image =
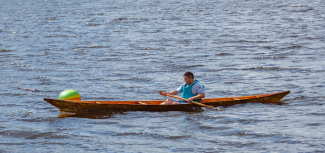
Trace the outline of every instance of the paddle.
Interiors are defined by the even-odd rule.
[[[190,101],[191,103],[205,107],[207,107],[215,109],[219,111],[223,111],[219,108],[218,108],[208,105],[203,104],[198,102],[192,101]],[[180,97],[178,97],[170,94],[166,94],[167,96],[179,99],[187,101],[188,100]],[[159,90],[159,94],[162,95],[163,95],[161,90],[160,92]]]

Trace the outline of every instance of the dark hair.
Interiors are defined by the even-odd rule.
[[[187,72],[183,75],[189,78],[193,78],[194,80],[194,74],[191,72]]]

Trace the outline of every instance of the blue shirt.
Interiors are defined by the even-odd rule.
[[[192,86],[192,90],[191,88],[193,94],[196,95],[200,94],[201,93],[205,93],[205,90],[203,85],[199,82],[198,82]],[[183,88],[184,84],[182,85],[178,88],[175,90],[179,93],[182,93],[183,92]],[[187,86],[186,83],[185,85]]]

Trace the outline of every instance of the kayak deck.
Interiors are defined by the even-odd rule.
[[[131,101],[89,101],[67,100],[63,100],[44,98],[44,100],[63,111],[69,112],[90,111],[100,111],[121,110],[125,110],[148,111],[185,111],[192,110],[196,108],[200,108],[201,106],[194,104],[186,104],[164,105],[159,105],[165,100],[143,100],[137,101],[139,100]],[[213,98],[207,99],[202,99],[202,103],[213,106],[228,106],[253,102],[266,103],[276,103],[280,101],[283,97],[290,93],[290,91],[284,91],[280,92],[266,94],[256,95],[237,97]]]

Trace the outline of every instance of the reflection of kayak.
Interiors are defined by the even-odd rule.
[[[187,111],[192,110],[201,106],[194,104],[186,104],[164,105],[160,105],[164,100],[148,100],[138,101],[140,100],[132,101],[88,101],[68,100],[64,100],[52,99],[44,98],[44,100],[58,108],[62,111],[69,112],[98,111],[122,110],[145,111]],[[208,99],[202,99],[202,103],[207,105],[218,106],[228,106],[253,102],[266,103],[276,103],[280,101],[285,96],[291,92],[289,91],[283,91],[281,92],[266,94],[248,96],[238,97],[212,98]]]

